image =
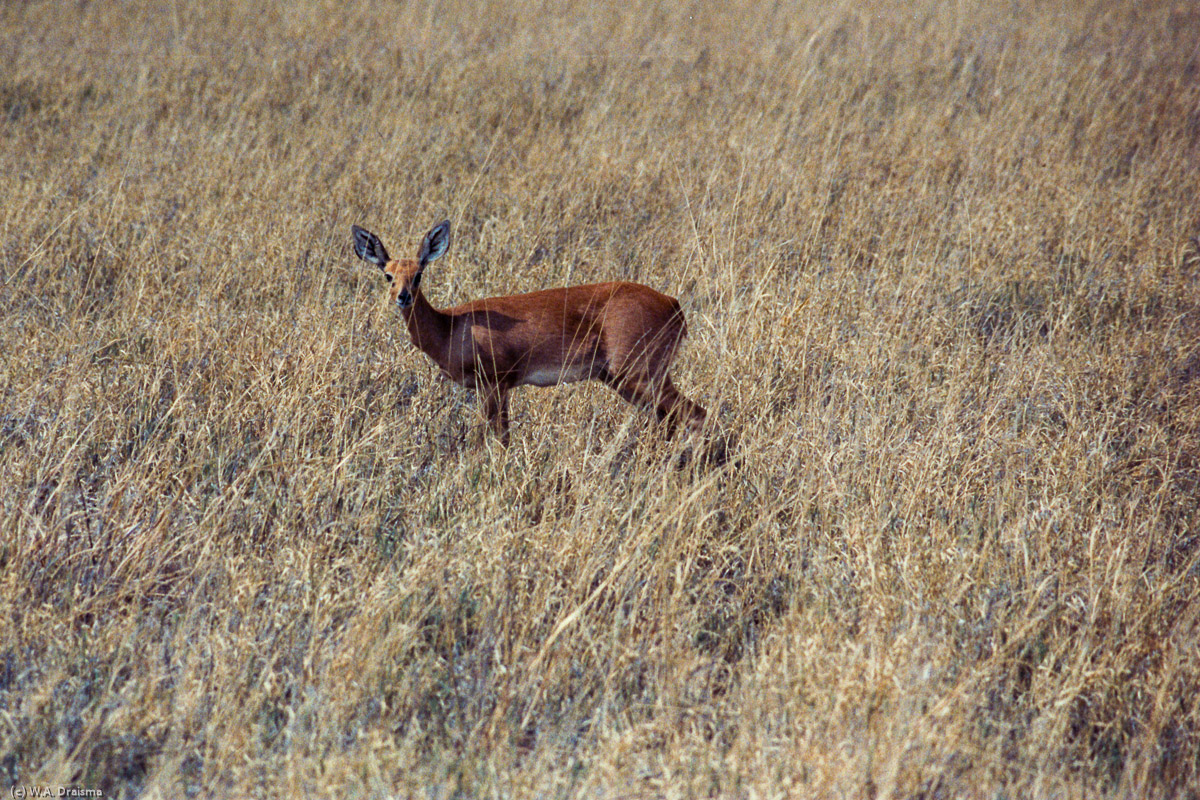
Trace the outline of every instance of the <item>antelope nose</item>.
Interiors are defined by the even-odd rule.
[[[403,289],[398,293],[396,302],[401,307],[408,307],[412,302],[412,296],[408,289]]]

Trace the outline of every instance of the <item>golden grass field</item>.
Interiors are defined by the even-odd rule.
[[[0,4],[0,756],[0,786],[102,789],[105,797],[372,797],[1119,798],[1200,796],[1200,250],[1200,6],[1190,2],[649,3],[31,2]],[[429,267],[422,287],[435,305],[578,283],[633,279],[680,298],[691,330],[672,372],[681,389],[711,410],[707,439],[733,445],[724,466],[684,457],[705,441],[668,441],[650,417],[596,383],[515,392],[511,447],[486,434],[480,404],[412,346],[379,273],[352,256],[350,224],[366,225],[403,257],[443,217],[455,226],[450,254]]]

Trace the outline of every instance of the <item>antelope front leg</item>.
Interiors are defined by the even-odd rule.
[[[502,445],[507,447],[509,443],[509,425],[508,388],[500,386],[483,387],[485,403],[485,412],[491,426],[499,437]]]

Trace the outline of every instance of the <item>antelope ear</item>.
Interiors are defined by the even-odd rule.
[[[438,258],[446,252],[450,243],[450,220],[444,220],[429,231],[422,243],[419,251],[418,260],[422,268],[429,262]]]
[[[356,225],[352,225],[352,231],[354,242],[354,250],[358,258],[382,268],[391,259],[379,238],[370,232]]]

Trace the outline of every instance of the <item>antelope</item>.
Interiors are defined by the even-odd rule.
[[[542,387],[585,380],[601,380],[631,404],[654,409],[660,422],[666,422],[668,437],[681,421],[691,430],[700,430],[707,416],[704,408],[685,397],[673,384],[667,371],[687,328],[678,300],[643,285],[624,281],[577,286],[475,300],[442,311],[432,307],[420,289],[425,266],[445,254],[451,244],[449,219],[434,226],[423,238],[416,259],[392,259],[378,237],[357,225],[352,226],[354,252],[360,259],[381,269],[390,285],[390,299],[400,308],[413,344],[433,360],[448,379],[480,392],[489,423],[505,447],[509,442],[509,391],[523,384]]]

